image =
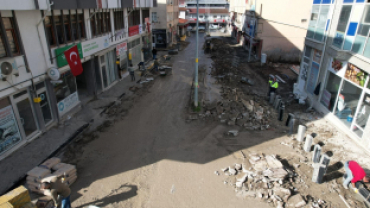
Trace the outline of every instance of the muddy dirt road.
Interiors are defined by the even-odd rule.
[[[216,121],[203,122],[203,121],[187,123],[185,117],[189,101],[194,66],[195,50],[195,36],[188,38],[190,45],[173,58],[173,76],[158,77],[147,94],[138,99],[122,101],[122,105],[132,106],[122,120],[117,121],[105,129],[97,133],[94,140],[85,144],[80,153],[76,154],[78,158],[74,160],[77,165],[79,177],[72,187],[72,195],[73,207],[83,207],[94,204],[100,207],[222,207],[240,207],[253,203],[253,207],[270,207],[266,204],[252,200],[249,202],[235,197],[235,190],[225,187],[220,176],[215,175],[214,171],[235,162],[231,151],[226,149],[219,142],[216,135],[222,134],[224,130]],[[200,65],[203,59],[209,59],[200,51]],[[200,36],[200,49],[204,40]]]

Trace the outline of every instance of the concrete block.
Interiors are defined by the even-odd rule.
[[[273,91],[270,95],[269,102],[272,106],[273,103],[275,98],[275,94]]]
[[[312,157],[312,162],[314,163],[318,163],[320,162],[321,150],[321,146],[317,144],[314,146],[313,156]]]
[[[314,169],[313,171],[312,182],[314,182],[320,184],[323,182],[323,178],[325,174],[326,170],[326,166],[319,163],[314,163],[316,164],[313,164]]]
[[[301,143],[302,141],[303,143],[304,136],[306,132],[306,128],[307,130],[306,126],[301,125],[300,124],[298,128],[297,141]]]
[[[304,143],[304,148],[305,152],[309,152],[311,151],[311,147],[313,139],[314,138],[310,135],[307,135],[306,138],[305,145]]]

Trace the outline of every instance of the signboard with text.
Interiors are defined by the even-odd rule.
[[[70,45],[68,46],[67,46],[55,49],[55,54],[57,61],[57,65],[58,67],[62,67],[66,65],[68,65],[68,63],[65,57],[64,52],[68,50],[69,49],[75,45]],[[81,59],[83,57],[81,43],[79,43],[77,44],[78,52]]]
[[[125,53],[127,50],[127,42],[125,42],[118,44],[116,47],[116,55],[119,56],[121,55],[119,54]]]
[[[134,25],[136,26],[132,26],[128,28],[129,32],[129,37],[140,34],[140,29],[138,28],[141,28],[140,25]]]
[[[109,45],[109,40],[108,36],[102,36],[104,37],[95,38],[88,41],[86,41],[81,44],[82,48],[83,57],[89,56],[108,47]]]
[[[59,115],[63,115],[66,111],[67,112],[76,105],[79,101],[77,92],[71,94],[67,97],[59,102],[57,104]]]

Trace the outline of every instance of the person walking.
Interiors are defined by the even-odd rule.
[[[155,59],[154,64],[154,71],[157,72],[159,71],[159,63],[157,59]]]
[[[277,81],[275,76],[271,75],[270,74],[269,81],[269,87],[268,98],[273,91],[275,93],[277,89],[279,86],[278,82]]]
[[[135,74],[134,69],[132,64],[130,64],[128,68],[129,73],[131,77],[131,81],[135,81]]]
[[[59,203],[58,198],[59,195],[61,198],[61,208],[71,208],[70,196],[71,192],[70,188],[69,187],[66,183],[63,183],[59,177],[53,177],[47,182],[42,182],[41,185],[40,189],[43,190],[50,190],[50,192],[52,199],[54,203],[55,208],[58,207]]]
[[[156,59],[157,54],[157,50],[154,48],[152,49],[153,59]]]
[[[351,160],[352,161],[347,161],[344,166],[346,174],[343,176],[343,187],[346,189],[348,189],[350,182],[352,185],[352,187],[357,194],[358,191],[355,184],[355,183],[359,181],[362,181],[366,183],[370,182],[370,179],[367,175],[366,177],[366,173],[362,167],[355,161]]]

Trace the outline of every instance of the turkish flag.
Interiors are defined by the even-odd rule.
[[[72,74],[75,76],[76,76],[80,75],[83,71],[83,69],[82,65],[78,51],[77,45],[76,45],[64,52],[65,57],[71,69]]]

